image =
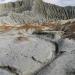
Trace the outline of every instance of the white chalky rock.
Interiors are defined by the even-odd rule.
[[[32,75],[37,72],[37,71],[43,67],[48,63],[54,58],[55,49],[55,45],[51,43],[44,40],[39,39],[34,37],[33,39],[33,37],[29,37],[29,40],[27,41],[24,40],[20,41],[16,40],[15,37],[11,37],[13,38],[6,36],[7,37],[3,36],[6,38],[0,38],[0,69],[4,71],[1,71],[4,73],[2,74],[1,73],[0,71],[0,75],[5,75],[7,74],[5,74],[6,70],[7,72],[8,73],[8,72],[12,74],[9,74],[6,75],[11,75],[13,74],[16,75]]]

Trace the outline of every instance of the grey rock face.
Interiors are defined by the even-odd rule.
[[[0,74],[3,75],[15,75],[5,70],[0,69]]]
[[[2,4],[0,4],[0,14],[1,16],[6,15],[4,16],[8,15],[8,13],[14,12],[18,12],[19,13],[27,10],[31,10],[32,9],[33,1],[35,0],[18,0],[15,2],[10,2]]]
[[[74,61],[75,55],[75,42],[74,40],[64,39],[60,40],[62,41],[58,41],[62,38],[56,38],[58,33],[59,33],[61,32],[51,32],[52,33],[54,33],[54,38],[52,38],[52,35],[50,33],[50,32],[45,33],[39,33],[43,35],[38,36],[40,35],[37,36],[33,36],[36,34],[32,35],[28,34],[25,33],[25,35],[29,37],[27,39],[25,36],[21,37],[18,33],[17,35],[17,31],[13,30],[15,31],[12,30],[12,31],[1,34],[0,35],[0,74],[3,75],[70,75],[68,74],[73,75],[75,74],[75,65],[74,67],[75,59]],[[56,44],[53,43],[54,41],[57,42],[59,49],[58,53],[60,54],[58,55],[54,54],[57,52],[56,49]],[[55,33],[56,33],[57,33],[56,36]],[[61,35],[63,34],[59,34]],[[11,35],[12,34],[14,35]],[[38,37],[40,38],[37,38]],[[66,52],[63,52],[64,51]]]
[[[75,18],[74,14],[75,16],[75,7],[73,6],[69,6],[63,7],[55,5],[48,3],[46,3],[41,0],[36,0],[33,6],[33,9],[34,13],[39,14],[40,14],[48,20],[53,19],[57,20],[60,19],[70,19]]]
[[[71,19],[75,18],[74,14],[75,16],[75,7],[69,6],[70,7],[66,6],[68,7],[63,7],[47,3],[46,3],[41,0],[21,0],[19,1],[6,3],[4,4],[0,4],[0,21],[1,25],[2,23],[6,23],[10,24],[8,23],[17,24],[24,24],[25,23],[38,22],[36,23],[41,22],[46,22],[50,20],[59,20],[64,19],[62,20],[67,19]],[[9,15],[10,14],[12,15]]]
[[[71,6],[63,7],[55,5],[48,3],[46,3],[41,0],[21,0],[19,1],[6,3],[4,4],[0,4],[0,23],[6,23],[21,24],[27,23],[30,22],[28,23],[35,22],[45,22],[51,20],[59,20],[63,19],[63,20],[67,19],[71,19],[75,18],[74,14],[75,16],[75,7]],[[17,16],[18,14],[18,18],[16,15],[16,17],[13,15],[10,16],[9,14],[15,14],[15,12]],[[6,18],[7,20],[8,21],[3,20],[5,19],[6,16],[8,18]],[[9,22],[9,18],[12,20],[11,22],[10,20]],[[27,12],[28,11],[30,12]],[[13,21],[14,20],[14,23]]]
[[[69,39],[62,40],[62,42],[59,45],[61,45],[61,46],[59,46],[59,50],[61,50],[61,51],[65,51],[65,53],[62,54],[62,55],[60,55],[51,64],[49,64],[39,72],[37,73],[37,75],[74,75],[75,74],[75,59],[74,58],[75,58],[75,41],[74,40],[69,40]],[[62,43],[62,45],[61,44]],[[62,42],[63,42],[63,43]]]
[[[30,37],[28,41],[26,40],[27,41],[23,40],[23,42],[21,37],[21,39],[17,39],[16,35],[15,37],[14,35],[13,37],[5,33],[6,34],[2,34],[1,37],[3,36],[6,38],[2,39],[4,38],[0,38],[0,45],[1,43],[0,48],[0,74],[3,75],[7,75],[5,74],[12,75],[33,75],[43,67],[47,64],[51,62],[55,57],[55,46],[54,44],[50,42],[46,42],[45,40],[42,40],[38,38],[34,37],[35,38],[31,37]]]
[[[75,73],[75,62],[74,57],[75,59],[75,54],[73,54],[67,53],[69,54],[65,54],[56,59],[53,63],[52,61],[52,64],[49,65],[39,72],[37,75],[74,75]]]
[[[67,39],[62,39],[60,38],[56,39],[55,35],[53,39],[52,35],[50,35],[50,31],[48,34],[48,32],[44,32],[38,33],[35,32],[35,36],[36,35],[40,38],[45,40],[48,41],[55,39],[56,43],[57,41],[59,51],[59,55],[49,64],[47,65],[36,74],[37,75],[74,75],[75,73],[75,65],[74,67],[75,63],[75,59],[74,61],[75,55],[75,40],[70,39],[66,38]],[[56,36],[58,34],[57,32]]]

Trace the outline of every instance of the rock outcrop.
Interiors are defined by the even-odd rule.
[[[4,3],[0,4],[0,16],[5,16],[9,14],[7,13],[15,12],[20,13],[27,10],[31,10],[33,5],[33,1],[35,0],[17,0],[16,2],[12,2]]]
[[[64,7],[52,4],[43,2],[42,0],[36,0],[34,3],[33,7],[34,13],[39,14],[40,14],[46,18],[47,20],[54,19],[56,20],[61,19],[59,20],[64,19],[70,19],[75,18],[74,14],[75,16],[75,7],[73,6],[68,6]]]
[[[55,57],[55,51],[56,49],[54,44],[50,42],[46,41],[42,39],[40,39],[32,35],[30,36],[31,35],[27,35],[30,37],[20,36],[21,35],[17,34],[17,30],[15,33],[15,29],[14,31],[11,31],[7,33],[1,34],[0,35],[0,45],[1,43],[0,48],[0,74],[3,75],[8,75],[6,74],[11,75],[33,75],[35,74],[46,65],[52,61]]]
[[[3,75],[56,75],[54,74],[58,75],[75,74],[75,65],[74,67],[75,59],[74,61],[75,55],[75,40],[66,39],[61,37],[63,34],[63,32],[61,31],[46,31],[36,32],[36,31],[32,33],[28,33],[28,32],[24,30],[24,33],[23,30],[18,30],[14,29],[14,27],[10,29],[9,28],[12,26],[8,26],[8,27],[9,31],[3,32],[0,33],[0,74]],[[5,27],[4,27],[5,29],[7,28]]]
[[[4,4],[0,4],[0,23],[6,23],[21,24],[31,22],[46,22],[50,20],[61,20],[64,19],[62,20],[71,19],[75,18],[74,14],[75,16],[75,7],[73,6],[69,6],[63,7],[48,3],[46,3],[41,0],[21,0],[19,1],[6,3]],[[10,14],[12,15],[9,15]]]
[[[69,7],[71,6],[66,7],[62,7],[48,3],[46,3],[41,0],[19,0],[15,2],[10,2],[6,4],[0,4],[0,24],[1,22],[0,29],[0,75],[75,75],[75,19],[70,19],[73,18],[75,18],[75,7]],[[57,21],[47,22],[47,21],[52,19],[54,20],[58,20],[59,18],[59,21],[55,22]],[[71,20],[60,20],[62,19],[69,19]],[[68,35],[71,34],[73,35]]]

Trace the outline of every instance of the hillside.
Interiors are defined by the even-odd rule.
[[[31,10],[32,9],[33,1],[35,0],[17,0],[16,2],[12,2],[4,3],[0,4],[0,13],[1,17],[3,15],[8,15],[8,13],[15,12],[20,13],[27,10]]]
[[[35,22],[39,23],[40,22],[45,22],[51,20],[62,20],[71,19],[75,18],[74,14],[75,16],[75,7],[73,6],[69,6],[63,7],[55,5],[48,3],[46,3],[41,0],[21,0],[23,1],[10,2],[8,3],[0,4],[0,23],[9,23],[18,24],[29,23],[33,22],[31,23]]]
[[[75,16],[75,7],[74,6],[70,6],[62,7],[57,5],[49,4],[51,3],[46,3],[41,0],[36,0],[33,7],[34,11],[34,13],[38,14],[38,13],[42,15],[47,19],[57,19],[55,20],[60,19],[60,20],[63,19],[70,19],[75,18],[74,14]]]

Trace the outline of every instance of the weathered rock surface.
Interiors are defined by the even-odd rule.
[[[19,37],[16,35],[17,36],[12,35],[12,36],[6,33],[0,35],[1,36],[0,39],[0,75],[34,75],[39,70],[47,64],[51,62],[55,57],[55,45],[53,43],[45,41],[46,40],[42,40],[33,36],[27,38],[29,39],[24,38],[26,37]]]
[[[5,70],[0,69],[0,74],[3,75],[15,75]]]
[[[75,54],[74,53],[72,54],[68,53],[68,55],[66,52],[65,54],[59,57],[54,61],[53,60],[52,64],[47,65],[47,67],[46,67],[40,71],[37,75],[74,75],[75,73],[75,62],[74,57],[75,59]]]
[[[61,32],[55,32],[56,34],[55,33],[56,36],[53,36],[53,31],[51,32],[42,32],[40,33],[36,32],[33,34],[38,35],[36,36],[47,41],[53,40],[57,42],[58,46],[59,54],[51,63],[47,65],[36,74],[39,75],[74,75],[75,73],[75,65],[74,67],[75,63],[75,59],[74,61],[75,55],[75,40],[66,38],[67,39],[62,39],[59,37],[58,36],[60,36],[60,34],[57,34]],[[56,37],[58,37],[57,40]]]
[[[19,0],[15,2],[3,3],[5,4],[0,4],[0,23],[11,23],[16,24],[14,23],[19,24],[24,24],[25,23],[38,22],[36,23],[41,22],[45,22],[51,20],[60,20],[64,19],[62,20],[70,19],[74,19],[75,18],[74,14],[75,16],[75,7],[74,6],[70,6],[64,7],[59,6],[48,3],[43,2],[42,0]],[[26,15],[29,13],[26,11],[29,11],[31,15]],[[14,15],[9,15],[9,14],[13,14]]]
[[[64,51],[66,52],[64,53],[63,54],[58,56],[53,62],[42,69],[37,75],[74,75],[75,73],[75,58],[74,60],[75,56],[75,41],[73,40],[66,39],[61,41],[64,41],[63,42],[63,43],[61,42],[59,45],[59,50]],[[60,44],[62,43],[62,45]]]
[[[4,16],[8,15],[8,13],[14,12],[18,12],[19,13],[27,10],[31,10],[33,5],[33,1],[35,0],[16,0],[15,2],[11,2],[5,3],[0,4],[0,16]]]
[[[29,34],[25,34],[26,32],[24,28],[23,30],[20,30],[26,35],[20,36],[21,35],[17,34],[15,30],[14,31],[12,30],[8,32],[4,33],[1,32],[0,35],[0,75],[75,75],[75,40],[63,39],[61,39],[63,32],[55,31],[49,31],[42,33],[33,33],[34,35],[33,34],[32,36],[33,29],[31,33],[31,31],[29,31],[30,35]],[[70,21],[71,23],[75,21],[75,19],[70,19],[72,18],[75,18],[75,7],[62,7],[47,3],[42,2],[41,0],[36,0],[33,5],[33,1],[35,0],[23,0],[13,3],[13,2],[5,4],[0,4],[0,23],[12,24],[22,24],[34,22],[44,22],[49,20],[50,19],[69,19],[71,20],[66,20],[59,20],[60,25],[64,25],[66,26],[66,22],[67,23]],[[75,32],[73,31],[75,31],[74,27],[75,23],[72,24],[68,24],[72,26],[70,30],[69,28],[68,30]],[[64,29],[67,30],[67,29],[67,28]],[[37,36],[34,36],[35,34]],[[24,32],[22,31],[24,30]]]
[[[3,75],[67,75],[71,74],[74,75],[75,73],[75,65],[74,67],[75,59],[74,61],[75,55],[75,40],[65,39],[61,39],[61,37],[63,33],[62,31],[44,31],[39,33],[35,32],[33,34],[29,34],[25,32],[23,35],[19,34],[18,35],[18,30],[11,30],[11,31],[3,33],[4,32],[0,33],[0,74]]]
[[[38,14],[36,15],[40,14],[45,17],[45,18],[49,20],[52,19],[57,19],[55,20],[60,19],[58,20],[65,19],[71,19],[75,18],[74,14],[75,16],[75,7],[73,6],[68,6],[64,7],[56,5],[50,4],[51,3],[46,3],[41,0],[35,0],[34,6],[33,7],[34,13]]]

